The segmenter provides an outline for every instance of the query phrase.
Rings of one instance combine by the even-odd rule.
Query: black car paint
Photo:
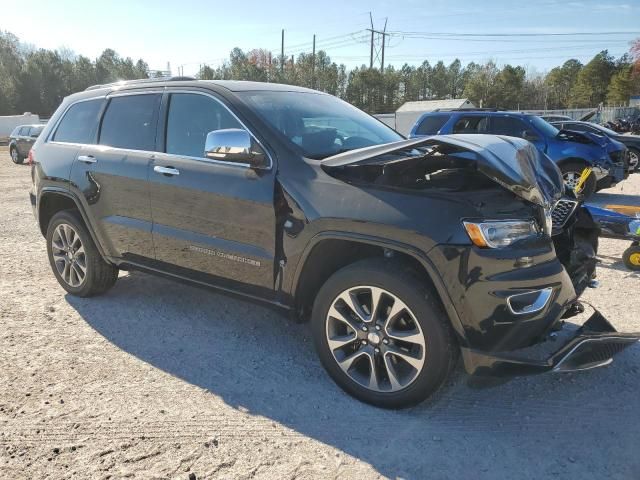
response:
[[[585,285],[575,285],[556,255],[553,243],[548,234],[507,249],[486,250],[473,247],[460,221],[465,218],[538,218],[559,194],[550,182],[536,196],[535,192],[543,183],[529,167],[524,168],[533,177],[525,179],[516,167],[497,169],[498,175],[486,174],[491,184],[473,192],[422,191],[350,182],[327,172],[328,163],[303,158],[235,95],[233,89],[267,88],[261,84],[238,82],[179,81],[162,84],[107,87],[79,93],[65,100],[34,147],[32,203],[38,219],[42,213],[40,206],[48,195],[62,194],[74,200],[106,260],[124,269],[142,269],[205,285],[277,306],[298,313],[301,284],[309,274],[304,269],[315,248],[326,240],[348,240],[364,246],[370,245],[413,258],[425,270],[438,293],[462,347],[487,354],[515,350],[539,341],[574,303]],[[262,168],[247,168],[236,165],[216,164],[162,153],[167,95],[176,91],[202,93],[218,99],[247,127],[267,151],[271,163]],[[161,92],[155,151],[146,152],[58,143],[53,147],[50,136],[68,105],[80,100],[109,97],[113,95]],[[504,298],[507,294],[547,286],[555,288],[552,302],[543,311],[517,318],[506,310]],[[535,150],[523,141],[512,145],[516,163]],[[158,175],[152,170],[155,165],[179,168],[184,173],[177,177]],[[98,161],[89,165],[74,159],[81,155],[94,156]],[[268,88],[299,90],[295,87],[272,85]],[[521,258],[531,258],[526,268],[521,265]]]

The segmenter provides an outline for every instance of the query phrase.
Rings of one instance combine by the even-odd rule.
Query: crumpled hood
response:
[[[591,132],[581,131],[580,132],[569,129],[562,129],[558,134],[557,138],[561,140],[571,141],[581,143],[592,143],[599,146],[604,147],[608,146],[611,142],[609,138],[603,134],[604,135],[599,135]]]
[[[442,145],[456,148],[458,153],[450,154],[474,160],[479,171],[505,188],[522,198],[549,210],[563,194],[564,187],[560,171],[553,161],[539,151],[528,141],[514,137],[472,134],[468,135],[458,134],[418,138],[406,140],[349,151],[324,159],[321,163],[322,167],[327,170],[345,166],[372,163],[374,159],[422,147],[435,147]],[[415,149],[415,157],[422,153]]]

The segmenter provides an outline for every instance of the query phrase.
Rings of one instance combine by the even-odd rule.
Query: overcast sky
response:
[[[11,31],[23,41],[37,47],[54,48],[65,47],[94,59],[108,46],[122,55],[145,59],[153,69],[164,69],[169,61],[174,72],[183,64],[184,74],[194,74],[203,62],[217,67],[227,57],[232,48],[267,48],[279,55],[281,30],[285,28],[285,55],[311,50],[312,35],[316,33],[318,49],[323,48],[333,60],[351,67],[369,62],[369,12],[373,14],[375,28],[381,29],[388,17],[387,30],[394,33],[388,40],[385,63],[400,66],[404,63],[418,64],[424,59],[434,62],[441,59],[448,63],[458,56],[464,63],[493,59],[500,63],[520,64],[540,73],[573,57],[585,61],[604,48],[617,57],[629,50],[629,41],[640,36],[640,0],[523,1],[513,0],[321,0],[283,0],[276,2],[260,0],[213,1],[209,0],[156,0],[93,2],[77,0],[32,0],[15,8],[2,7],[0,29]],[[519,36],[513,34],[544,34],[579,33],[592,35]],[[443,38],[437,33],[451,33],[468,35]],[[597,32],[633,32],[621,34],[593,35]],[[468,34],[490,34],[495,36],[469,37]]]

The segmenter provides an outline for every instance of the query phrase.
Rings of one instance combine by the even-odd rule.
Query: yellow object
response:
[[[620,205],[613,204],[611,205],[605,205],[604,209],[605,208],[625,215],[634,216],[640,214],[640,206]]]
[[[584,185],[589,176],[592,172],[591,168],[588,167],[583,170],[576,186],[574,190],[575,190],[576,193],[581,193],[584,187]]]

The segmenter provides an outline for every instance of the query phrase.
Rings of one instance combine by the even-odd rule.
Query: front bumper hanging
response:
[[[552,339],[528,348],[512,352],[489,353],[462,347],[461,352],[465,367],[469,374],[484,376],[514,376],[535,374],[549,372],[565,372],[585,370],[610,364],[614,356],[640,339],[640,333],[618,333],[597,309],[580,328],[572,331],[567,327],[565,331],[551,334]],[[567,338],[560,348],[555,349],[561,336]],[[549,351],[550,347],[556,350]]]

